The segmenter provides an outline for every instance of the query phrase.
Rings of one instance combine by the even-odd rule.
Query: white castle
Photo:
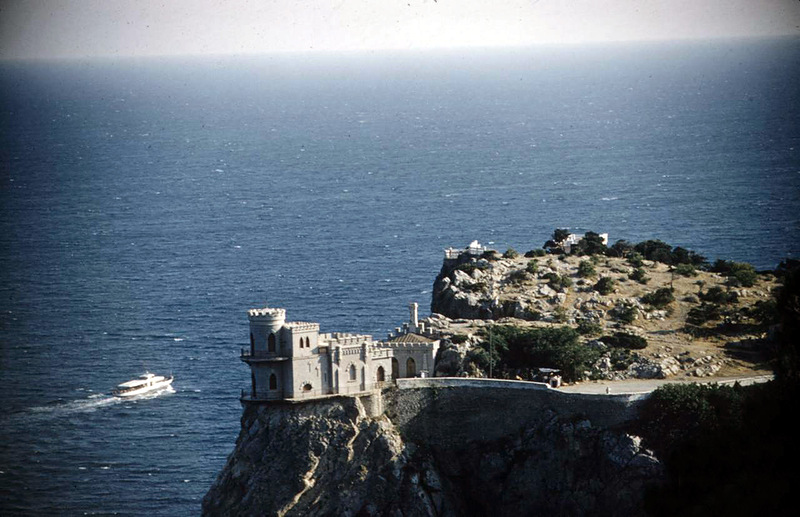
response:
[[[250,350],[242,350],[241,359],[249,365],[251,370],[251,388],[242,392],[241,401],[253,402],[315,398],[330,395],[363,393],[383,387],[388,380],[404,377],[428,376],[432,374],[439,341],[425,335],[425,326],[418,321],[418,304],[411,303],[411,321],[391,334],[386,341],[374,341],[371,335],[336,333],[320,333],[319,323],[297,322],[285,322],[286,310],[281,308],[249,309],[250,337]]]

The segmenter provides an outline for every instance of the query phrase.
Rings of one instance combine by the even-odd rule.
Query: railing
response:
[[[284,399],[281,390],[259,391],[254,391],[251,389],[241,389],[240,400],[245,401],[256,401],[279,400]]]
[[[271,352],[263,350],[257,350],[251,351],[251,350],[242,348],[241,351],[240,358],[245,361],[250,360],[288,360],[288,357],[282,356],[275,352]]]

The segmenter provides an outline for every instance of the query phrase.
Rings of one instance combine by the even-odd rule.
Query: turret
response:
[[[284,326],[286,313],[285,309],[279,308],[270,308],[267,307],[258,309],[251,309],[247,312],[250,324],[250,343],[252,352],[261,351],[276,353],[280,352],[280,329]]]

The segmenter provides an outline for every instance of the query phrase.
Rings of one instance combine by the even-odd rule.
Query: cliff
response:
[[[203,501],[204,515],[487,515],[552,514],[563,515],[642,515],[643,485],[661,478],[661,464],[639,444],[639,439],[612,428],[597,427],[578,412],[559,407],[554,401],[525,397],[532,405],[522,414],[517,409],[523,399],[504,390],[427,389],[385,390],[381,401],[342,397],[292,404],[253,405],[245,408],[235,450]]]

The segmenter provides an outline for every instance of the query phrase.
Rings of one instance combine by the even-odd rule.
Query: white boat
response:
[[[116,389],[112,391],[112,394],[119,397],[128,397],[165,388],[172,384],[174,377],[168,377],[160,376],[149,373],[145,373],[139,378],[119,384]]]

